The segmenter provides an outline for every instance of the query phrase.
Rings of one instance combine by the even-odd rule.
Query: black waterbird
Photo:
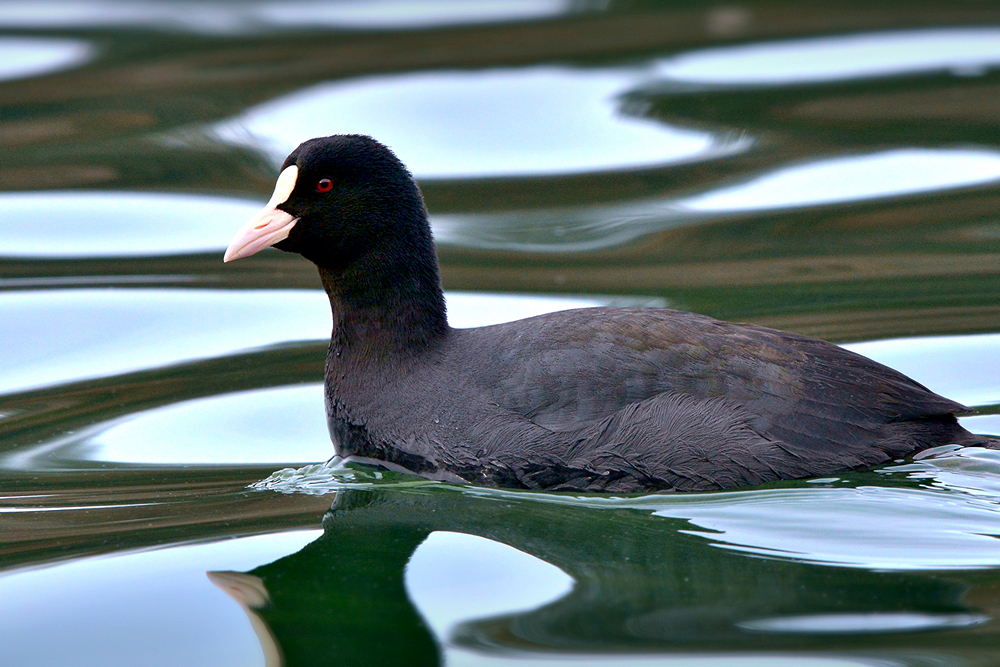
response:
[[[389,149],[366,135],[337,135],[304,142],[285,159],[273,196],[263,211],[239,232],[225,254],[226,261],[249,256],[268,246],[300,254],[317,265],[333,311],[333,329],[325,373],[326,410],[334,446],[339,456],[438,479],[516,488],[629,492],[720,489],[862,469],[944,444],[995,446],[999,443],[964,430],[955,418],[971,410],[933,392],[903,374],[827,342],[757,326],[724,322],[693,313],[651,308],[590,308],[565,311],[482,328],[454,329],[448,326],[433,240],[421,193],[407,169]]]

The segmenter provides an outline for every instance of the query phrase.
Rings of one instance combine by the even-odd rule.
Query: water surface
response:
[[[990,4],[952,2],[812,5],[766,1],[708,8],[697,3],[538,1],[66,3],[0,3],[0,199],[4,228],[0,253],[0,642],[11,665],[626,665],[966,666],[995,664],[1000,592],[1000,457],[991,451],[945,447],[873,470],[722,493],[614,497],[501,491],[449,485],[333,460],[322,409],[322,366],[331,320],[312,265],[274,250],[225,266],[221,254],[232,233],[269,197],[278,162],[299,141],[320,134],[363,130],[391,145],[417,175],[430,209],[453,326],[474,326],[591,304],[668,306],[825,337],[892,366],[980,412],[963,423],[976,432],[1000,434],[1000,218],[1000,148],[996,114],[1000,98],[1000,24]]]

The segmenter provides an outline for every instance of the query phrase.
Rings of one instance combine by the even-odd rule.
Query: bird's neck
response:
[[[373,254],[360,259],[342,272],[319,268],[320,276],[331,303],[333,326],[330,355],[346,362],[383,364],[388,360],[400,360],[431,348],[449,333],[444,302],[435,257],[423,262],[392,260],[401,255]]]

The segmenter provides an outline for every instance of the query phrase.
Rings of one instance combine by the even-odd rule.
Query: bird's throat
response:
[[[368,362],[385,363],[387,359],[402,359],[424,352],[445,337],[449,331],[444,302],[436,267],[422,271],[411,265],[409,271],[402,274],[381,264],[378,270],[356,264],[346,271],[334,272],[320,268],[321,280],[330,300],[333,328],[330,355],[339,355],[344,362],[364,365]]]

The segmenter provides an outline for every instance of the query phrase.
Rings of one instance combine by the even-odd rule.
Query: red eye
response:
[[[316,186],[316,190],[319,192],[324,193],[328,192],[332,190],[333,184],[331,180],[327,178],[319,180]]]

